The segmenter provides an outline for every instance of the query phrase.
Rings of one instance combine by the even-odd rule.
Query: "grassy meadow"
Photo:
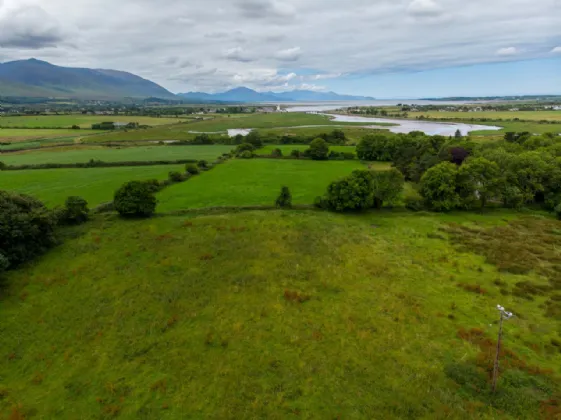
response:
[[[94,147],[76,147],[63,150],[48,149],[37,151],[23,152],[8,154],[0,157],[0,161],[11,165],[53,163],[79,163],[86,162],[92,159],[108,162],[134,161],[170,160],[191,159],[213,161],[224,153],[230,152],[234,146],[222,145],[165,146],[153,145],[155,146],[114,148]]]
[[[38,170],[4,171],[0,172],[0,190],[14,191],[31,195],[38,198],[49,206],[62,205],[68,196],[80,196],[87,200],[91,207],[113,200],[113,194],[124,183],[133,180],[166,179],[170,171],[184,171],[184,165],[163,165],[161,166],[127,167],[75,169],[52,169]]]
[[[531,271],[515,275],[499,269],[502,261],[488,261],[482,251],[453,245],[453,228],[487,231],[499,247],[509,246],[496,229],[520,229],[521,222],[542,234],[559,229],[561,222],[506,212],[478,214],[460,213],[443,215],[381,212],[358,215],[340,215],[321,212],[275,211],[184,217],[163,217],[140,221],[99,218],[85,226],[69,229],[66,242],[34,263],[7,275],[0,305],[0,414],[2,418],[117,419],[238,418],[451,419],[554,419],[560,414],[554,398],[561,364],[559,321],[545,307],[546,295],[529,300],[515,295],[519,282],[540,283],[544,274]],[[503,370],[497,395],[491,400],[484,372],[493,358],[493,339],[497,333],[497,302],[517,315],[504,325]],[[523,250],[526,236],[523,230],[514,245]],[[559,236],[548,234],[547,238],[559,245]],[[501,253],[516,261],[515,254]]]
[[[280,149],[284,156],[289,156],[292,150],[304,151],[308,149],[310,145],[267,145],[255,151],[256,154],[269,155],[276,149]],[[329,150],[332,151],[339,152],[356,153],[356,146],[329,145]]]
[[[559,121],[561,124],[561,111],[549,110],[551,111],[493,111],[467,112],[448,112],[430,111],[408,112],[410,118],[415,118],[422,115],[432,118],[449,118],[460,119],[483,118],[487,118],[495,120],[502,119],[504,120],[517,118],[521,120],[525,120],[540,121],[544,120],[551,121]]]
[[[349,174],[355,169],[366,168],[359,161],[339,161],[323,162],[304,160],[288,160],[254,159],[252,160],[233,160],[218,166],[208,173],[204,173],[184,183],[173,185],[160,192],[157,196],[159,202],[157,212],[166,212],[194,208],[224,206],[273,205],[283,185],[289,186],[294,204],[312,204],[316,196],[323,195],[329,183]]]
[[[0,142],[19,142],[36,139],[74,137],[79,137],[81,133],[79,130],[65,129],[0,129]]]
[[[6,116],[0,117],[0,127],[5,128],[15,127],[36,128],[69,128],[73,125],[77,125],[84,129],[91,129],[91,124],[100,123],[105,121],[120,122],[136,122],[142,125],[149,125],[153,126],[171,124],[189,120],[191,117],[169,118],[162,118],[139,116],[113,115],[89,115],[74,114],[70,115],[56,115],[34,116]]]

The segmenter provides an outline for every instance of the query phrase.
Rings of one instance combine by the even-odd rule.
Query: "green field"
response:
[[[379,212],[359,215],[340,215],[320,212],[274,211],[196,217],[163,217],[140,221],[100,218],[78,229],[64,243],[31,265],[6,275],[0,308],[0,413],[2,418],[89,419],[115,418],[124,419],[250,419],[522,419],[555,418],[556,400],[540,405],[538,398],[547,399],[558,389],[554,377],[561,374],[561,353],[551,342],[559,337],[559,321],[545,315],[542,295],[531,301],[511,294],[519,282],[542,282],[538,274],[509,274],[488,263],[484,257],[452,245],[445,230],[452,222],[479,229],[490,229],[520,217],[520,213],[460,214],[441,215]],[[504,345],[510,357],[504,359],[498,394],[491,400],[482,367],[492,360],[493,337],[497,335],[497,302],[517,315],[504,326]],[[559,230],[559,222],[531,217],[528,222]]]
[[[0,129],[0,142],[4,142],[8,141],[12,142],[17,141],[24,141],[34,139],[54,138],[73,137],[79,137],[81,133],[80,130],[64,129]]]
[[[303,160],[287,160],[255,159],[253,160],[238,160],[230,161],[184,183],[171,186],[157,195],[159,202],[158,211],[165,212],[184,209],[223,206],[264,205],[273,205],[283,185],[288,186],[291,191],[294,204],[313,204],[314,198],[319,195],[323,195],[330,182],[349,174],[355,169],[364,168],[362,164],[357,161],[340,161],[322,162]]]
[[[132,161],[170,160],[191,159],[213,161],[222,154],[230,152],[234,146],[221,145],[187,146],[159,146],[155,145],[146,147],[110,148],[77,148],[60,151],[61,150],[48,149],[40,151],[23,152],[3,155],[0,159],[4,163],[12,165],[49,163],[77,163],[86,162],[92,159],[108,162]]]
[[[318,127],[304,127],[284,128],[262,129],[258,131],[264,135],[274,134],[280,137],[285,135],[314,136],[318,136],[324,133],[330,133],[335,129],[342,130],[345,134],[347,139],[347,143],[358,143],[362,137],[372,134],[379,131],[371,128],[347,126],[337,126],[329,127],[322,126]],[[380,122],[380,126],[379,130],[387,130],[386,126],[382,126]]]
[[[280,149],[284,156],[289,156],[292,150],[298,150],[303,151],[309,148],[309,145],[267,145],[255,151],[256,154],[270,155],[274,149]],[[330,151],[340,152],[355,153],[356,155],[356,147],[352,146],[330,145],[329,148]]]
[[[477,122],[474,124],[483,125],[494,125],[503,127],[503,129],[498,131],[487,131],[489,130],[474,131],[469,134],[473,135],[494,136],[498,134],[503,134],[506,132],[524,132],[526,131],[534,134],[553,133],[561,133],[561,123],[557,124],[543,124],[527,122],[510,122],[498,121],[496,122],[487,122],[483,123]]]
[[[136,122],[143,125],[149,125],[154,126],[159,125],[172,124],[183,121],[187,121],[191,117],[173,118],[163,118],[136,116],[116,115],[87,115],[75,114],[73,115],[59,115],[37,116],[6,116],[0,117],[0,127],[16,127],[39,128],[46,128],[50,127],[55,128],[66,127],[70,128],[73,125],[79,125],[81,128],[90,129],[92,124],[107,121],[128,123],[129,122]]]
[[[31,195],[40,199],[50,206],[61,205],[68,196],[80,196],[86,199],[91,207],[104,202],[112,201],[114,192],[124,183],[132,180],[165,179],[170,171],[184,171],[184,165],[164,165],[162,166],[131,167],[72,169],[27,170],[19,171],[0,171],[0,190],[15,191]]]
[[[517,118],[521,120],[528,120],[539,121],[544,120],[561,122],[561,111],[549,110],[551,111],[492,111],[470,112],[448,112],[430,111],[408,112],[409,117],[415,118],[422,115],[432,118],[447,118],[461,119],[482,118],[487,118],[495,120],[502,119],[512,119]],[[513,106],[514,109],[517,106]]]

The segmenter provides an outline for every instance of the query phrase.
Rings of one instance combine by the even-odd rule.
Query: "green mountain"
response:
[[[112,70],[79,68],[71,68],[56,66],[46,62],[34,59],[15,61],[0,64],[0,96],[53,97],[61,97],[101,99],[115,99],[127,97],[141,98],[152,97],[170,99],[176,99],[175,95],[155,83],[130,73]]]

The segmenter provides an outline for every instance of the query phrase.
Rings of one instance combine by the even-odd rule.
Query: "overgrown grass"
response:
[[[70,239],[34,264],[7,275],[0,305],[0,411],[4,417],[162,419],[191,418],[343,418],[520,419],[555,418],[561,358],[559,347],[559,322],[545,316],[538,302],[501,294],[496,282],[534,281],[537,275],[500,272],[480,256],[452,247],[438,228],[454,223],[491,228],[517,218],[517,213],[500,212],[481,215],[462,213],[443,215],[380,212],[360,215],[341,215],[319,212],[274,211],[196,217],[164,217],[141,221],[122,221],[107,217],[67,232]],[[497,397],[488,395],[489,381],[484,369],[488,348],[497,332],[495,304],[500,303],[517,315],[505,324],[503,365]],[[456,285],[479,282],[488,293],[477,295]]]
[[[304,151],[309,148],[309,145],[267,145],[255,151],[256,154],[261,154],[266,155],[271,154],[273,150],[278,149],[282,150],[283,156],[289,156],[292,150]],[[329,150],[331,151],[352,153],[356,153],[356,146],[329,145]]]
[[[329,161],[321,162],[305,160],[288,160],[254,159],[252,160],[236,160],[230,161],[184,183],[172,186],[159,193],[157,197],[159,201],[158,212],[165,212],[182,209],[220,206],[273,205],[283,185],[289,186],[292,195],[294,204],[313,204],[314,198],[324,193],[329,183],[352,172],[352,170],[366,167],[357,161]]]
[[[114,192],[124,183],[133,180],[166,179],[170,171],[184,171],[184,165],[166,165],[164,166],[103,168],[75,169],[24,170],[20,171],[4,171],[0,173],[0,190],[16,191],[34,196],[42,200],[49,206],[62,205],[68,196],[80,196],[86,199],[91,207],[107,201],[112,201]]]
[[[112,148],[89,148],[85,147],[62,151],[56,150],[47,150],[17,153],[18,154],[10,154],[0,157],[0,160],[7,164],[13,165],[26,164],[55,163],[75,163],[86,162],[92,159],[108,162],[129,161],[168,160],[191,159],[196,159],[213,160],[225,153],[230,152],[235,146],[219,145],[191,146],[154,146],[144,147]]]
[[[361,138],[367,135],[375,133],[380,130],[387,131],[386,126],[390,126],[394,124],[390,124],[384,125],[384,123],[379,123],[379,130],[368,128],[347,126],[309,127],[282,128],[264,129],[258,130],[264,135],[273,134],[279,136],[289,135],[308,136],[318,136],[324,133],[329,133],[336,129],[341,130],[345,133],[348,143],[355,144],[359,142]]]

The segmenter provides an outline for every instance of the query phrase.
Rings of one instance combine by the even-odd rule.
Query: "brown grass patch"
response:
[[[482,295],[487,294],[487,291],[478,284],[474,285],[470,284],[464,284],[458,283],[457,286],[469,292],[470,292]]]
[[[286,301],[298,303],[303,303],[310,300],[311,298],[310,296],[297,291],[285,290],[284,293],[284,297]]]

